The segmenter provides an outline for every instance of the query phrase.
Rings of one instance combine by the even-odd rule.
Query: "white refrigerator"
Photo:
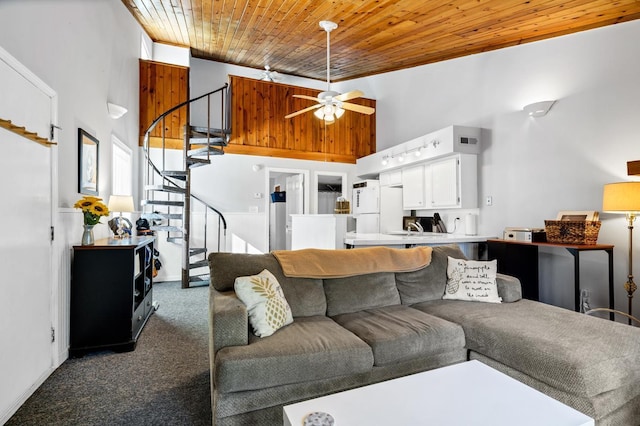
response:
[[[380,186],[378,180],[364,180],[353,184],[351,205],[353,214],[356,221],[356,233],[380,233]]]

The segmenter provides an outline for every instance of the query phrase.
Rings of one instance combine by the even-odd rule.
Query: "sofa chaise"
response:
[[[451,261],[465,257],[456,245],[429,247],[427,265],[418,268],[391,272],[370,259],[367,249],[333,250],[332,256],[344,254],[357,274],[318,276],[285,275],[284,262],[295,262],[296,256],[284,261],[275,253],[261,254],[212,253],[208,257],[210,269],[210,354],[213,425],[282,425],[282,406],[302,400],[469,360],[476,359],[594,418],[597,425],[640,425],[640,329],[521,298],[520,282],[515,278],[498,273],[494,281],[499,299],[491,303],[443,298],[450,290]],[[260,276],[265,269],[280,286],[280,293],[288,305],[286,313],[279,305],[269,320],[279,322],[281,327],[269,335],[258,336],[252,322],[252,312],[233,289],[237,278]],[[314,266],[313,260],[298,263]]]

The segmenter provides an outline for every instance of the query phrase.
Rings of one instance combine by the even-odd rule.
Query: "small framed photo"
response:
[[[599,221],[599,212],[595,211],[560,211],[557,216],[556,220],[575,221]]]
[[[78,192],[82,194],[93,195],[98,195],[98,178],[99,174],[98,165],[99,141],[94,137],[82,129],[78,128],[78,135]]]

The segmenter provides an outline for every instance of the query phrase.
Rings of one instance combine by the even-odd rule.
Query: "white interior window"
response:
[[[133,185],[132,176],[132,150],[114,135],[112,135],[112,194],[119,195],[132,195],[132,189]]]

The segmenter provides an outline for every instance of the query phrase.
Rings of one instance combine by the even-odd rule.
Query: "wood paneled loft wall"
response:
[[[139,60],[140,81],[139,108],[140,135],[139,144],[143,144],[144,134],[154,120],[171,108],[188,100],[189,92],[189,67],[180,66],[144,60]],[[188,119],[187,107],[183,107],[173,112],[165,118],[164,126],[160,122],[151,134],[150,145],[156,147],[162,147],[162,133],[164,127],[166,148],[183,149],[183,132]]]
[[[231,94],[231,120],[232,132],[230,142],[225,149],[227,153],[349,163],[355,163],[356,159],[376,152],[375,114],[367,115],[348,111],[333,124],[326,125],[310,112],[285,120],[285,115],[312,105],[312,101],[294,98],[293,93],[316,97],[320,91],[301,87],[234,76],[230,76]],[[188,68],[150,61],[140,60],[140,144],[142,145],[145,132],[151,123],[164,112],[188,99],[189,87]],[[153,147],[162,147],[162,133],[164,127],[166,148],[183,149],[183,130],[189,119],[186,106],[175,111],[167,117],[164,126],[158,125],[151,134],[150,143]],[[375,100],[360,98],[349,102],[375,107]]]
[[[321,91],[278,83],[268,82],[235,76],[230,76],[232,95],[232,132],[230,144],[224,151],[231,153],[350,163],[355,163],[358,158],[374,153],[376,149],[375,114],[367,115],[348,111],[333,124],[327,125],[309,112],[287,119],[283,118],[288,114],[313,105],[312,101],[296,98],[292,95],[297,94],[315,97]],[[360,98],[349,102],[375,107],[375,100]]]

